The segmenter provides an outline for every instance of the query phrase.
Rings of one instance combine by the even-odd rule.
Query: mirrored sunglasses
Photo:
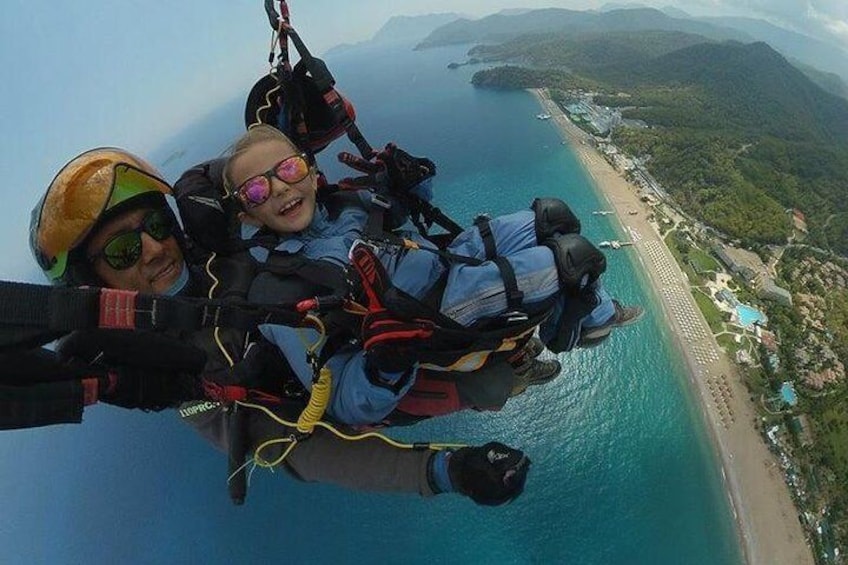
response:
[[[240,185],[235,194],[246,208],[256,207],[266,202],[271,194],[271,179],[275,178],[289,185],[302,181],[309,173],[309,165],[305,155],[301,154],[283,159],[266,172],[252,177]]]
[[[133,229],[119,233],[110,238],[99,253],[89,256],[91,262],[101,258],[114,270],[126,270],[138,262],[142,254],[142,245],[141,233],[144,232],[157,241],[163,241],[174,234],[174,221],[172,215],[163,210],[152,210],[144,216],[140,225]]]

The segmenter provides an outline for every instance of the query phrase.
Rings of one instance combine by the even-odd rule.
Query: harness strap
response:
[[[386,233],[384,227],[384,219],[385,213],[391,208],[391,203],[385,198],[375,193],[371,193],[371,205],[368,211],[368,217],[364,231],[364,235],[369,238],[380,238]]]
[[[323,60],[313,57],[297,33],[293,28],[288,27],[287,32],[288,36],[292,41],[300,56],[303,64],[309,72],[319,91],[333,112],[335,120],[344,127],[349,139],[357,148],[362,156],[366,158],[373,156],[374,151],[350,116],[342,98],[334,88],[335,80]]]
[[[442,212],[439,208],[420,198],[409,198],[408,204],[412,220],[418,229],[424,233],[434,224],[438,225],[447,231],[452,235],[451,240],[457,236],[463,231],[462,227]],[[422,224],[419,214],[425,220]]]
[[[241,410],[238,404],[234,404],[228,421],[230,442],[228,448],[228,493],[234,505],[242,505],[246,499],[247,491],[247,470],[244,464],[249,447],[249,423],[246,410]]]
[[[485,255],[487,259],[494,259],[497,255],[496,245],[493,233],[491,229],[489,218],[485,216],[479,216],[474,222],[475,226],[477,227],[484,246]]]
[[[512,310],[517,310],[521,308],[524,296],[524,293],[519,290],[517,285],[517,281],[513,267],[505,257],[498,256],[491,259],[493,263],[497,266],[504,284],[506,296],[507,306]]]
[[[19,347],[24,343],[30,344],[41,339],[40,344],[50,341],[60,334],[85,328],[162,330],[167,329],[194,330],[219,326],[248,330],[265,323],[298,326],[304,316],[285,306],[238,304],[209,299],[147,295],[136,292],[102,288],[63,288],[5,281],[0,281],[0,328],[7,331],[0,332],[0,350],[10,347]]]
[[[296,276],[314,285],[318,288],[329,288],[335,293],[345,293],[347,289],[347,283],[345,279],[343,270],[326,261],[318,260],[310,260],[297,253],[290,253],[271,251],[266,262],[258,267],[258,271],[271,273],[280,277]]]
[[[490,260],[495,263],[499,271],[505,287],[507,306],[512,310],[517,310],[521,307],[524,295],[518,288],[515,273],[513,267],[505,257],[498,256],[495,239],[492,231],[489,218],[485,216],[480,216],[474,222],[479,232],[484,248],[486,259]]]

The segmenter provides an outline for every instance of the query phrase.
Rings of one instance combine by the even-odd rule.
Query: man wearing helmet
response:
[[[187,281],[188,273],[179,245],[174,236],[175,219],[164,197],[171,190],[148,163],[121,150],[113,148],[100,148],[83,153],[60,170],[34,211],[30,243],[40,265],[52,282],[63,284],[99,284],[116,288],[131,288],[144,292],[175,295]],[[142,239],[147,239],[147,245],[141,246]]]
[[[210,285],[191,261],[187,261],[181,231],[164,196],[171,189],[152,166],[128,152],[112,147],[84,152],[62,168],[33,212],[29,242],[39,264],[53,284],[109,286],[120,289],[174,295],[205,296]],[[244,332],[215,330],[170,336],[169,341],[205,353],[206,361],[202,376],[153,370],[146,357],[157,357],[158,351],[146,351],[137,367],[124,367],[133,344],[162,343],[163,336],[107,331],[74,333],[58,346],[61,355],[116,367],[115,379],[104,381],[97,392],[102,400],[127,407],[154,409],[177,406],[184,401],[197,401],[182,407],[183,419],[224,450],[238,440],[230,421],[234,413],[225,405],[202,398],[207,378],[222,386],[254,378],[281,395],[286,383],[297,382],[284,360],[271,348],[259,342],[247,347]],[[482,504],[495,505],[510,501],[522,492],[530,460],[521,452],[498,443],[449,451],[400,449],[372,438],[350,443],[319,427],[305,440],[299,442],[283,461],[283,467],[301,480],[327,482],[359,490],[414,492],[427,496],[444,492],[459,492]],[[249,453],[270,439],[290,437],[293,431],[258,412],[248,411],[245,426]],[[284,399],[276,411],[290,420],[298,418],[292,407],[303,408],[301,399]],[[276,444],[269,450],[282,452],[285,445]],[[263,450],[265,460],[276,458]]]

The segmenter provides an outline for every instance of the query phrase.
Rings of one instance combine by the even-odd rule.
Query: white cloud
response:
[[[717,15],[731,13],[747,12],[748,16],[766,19],[774,24],[806,34],[823,41],[848,49],[848,2],[842,0],[689,0],[679,0],[680,5],[691,6],[695,3],[702,9]]]
[[[811,5],[808,8],[808,15],[811,21],[816,23],[833,37],[844,47],[848,47],[848,13],[837,13],[840,12],[848,12],[848,3],[844,4],[841,1],[838,6],[834,6],[836,13],[820,11]]]

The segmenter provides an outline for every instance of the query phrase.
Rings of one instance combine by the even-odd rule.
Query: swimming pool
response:
[[[782,399],[790,406],[795,406],[797,403],[797,396],[792,383],[787,381],[783,383],[780,392]]]
[[[758,322],[762,323],[766,321],[766,316],[758,310],[752,307],[742,304],[736,305],[736,310],[739,322],[743,327],[750,328],[754,323]]]

